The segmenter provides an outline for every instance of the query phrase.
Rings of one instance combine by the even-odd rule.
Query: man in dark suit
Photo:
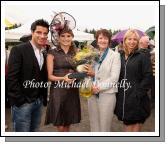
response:
[[[8,72],[8,76],[7,80],[8,84],[8,92],[9,98],[12,108],[12,115],[13,127],[14,131],[19,132],[31,132],[38,131],[40,124],[41,120],[42,108],[42,102],[45,106],[47,102],[47,85],[48,87],[47,78],[47,72],[45,59],[46,59],[42,52],[47,40],[49,30],[49,26],[48,22],[42,19],[40,19],[34,22],[33,22],[31,26],[32,38],[30,41],[23,43],[12,48],[9,59]]]

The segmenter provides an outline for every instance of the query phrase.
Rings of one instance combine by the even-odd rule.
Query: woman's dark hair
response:
[[[58,32],[59,37],[61,34],[67,33],[71,34],[72,37],[74,37],[73,31],[67,27],[64,27],[63,29]],[[70,51],[75,55],[76,51],[76,48],[74,42],[72,42],[70,47]]]
[[[59,36],[62,34],[67,33],[71,34],[73,38],[74,36],[73,31],[67,27],[64,27],[63,29],[58,32]]]
[[[98,38],[101,33],[102,35],[107,37],[109,41],[109,44],[108,44],[110,47],[111,39],[111,34],[108,30],[104,29],[100,29],[102,30],[98,30],[96,33],[95,37],[97,42],[98,42]]]
[[[47,28],[49,33],[49,24],[46,20],[40,19],[38,20],[36,20],[36,21],[32,23],[31,27],[31,31],[34,32],[35,31],[37,26],[41,26]]]

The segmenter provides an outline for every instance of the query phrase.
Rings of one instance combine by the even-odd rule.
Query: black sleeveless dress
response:
[[[54,82],[52,82],[50,89],[50,94],[49,101],[47,109],[46,114],[45,124],[49,124],[51,123],[55,126],[65,126],[76,123],[79,123],[81,119],[81,112],[79,94],[79,90],[78,88],[74,88],[60,87]],[[69,73],[75,72],[74,68],[68,60],[68,57],[71,57],[73,54],[73,52],[69,50],[69,51],[66,55],[64,52],[61,48],[56,48],[49,51],[49,54],[52,54],[54,57],[54,67],[53,74],[57,76],[64,76]]]

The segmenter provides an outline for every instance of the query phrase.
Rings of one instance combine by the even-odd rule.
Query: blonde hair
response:
[[[127,45],[125,43],[126,39],[132,35],[135,34],[136,38],[137,38],[137,42],[136,46],[134,50],[138,49],[139,39],[140,39],[139,35],[135,29],[129,29],[125,34],[123,40],[123,46],[125,54],[128,56],[130,53],[129,53]]]

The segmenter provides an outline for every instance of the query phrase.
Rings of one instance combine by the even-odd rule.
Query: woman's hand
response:
[[[84,67],[85,71],[84,72],[88,73],[86,74],[93,77],[95,74],[95,73],[91,65],[89,64],[85,64]]]
[[[71,79],[67,77],[72,73],[67,73],[69,74],[66,74],[63,78],[64,81],[68,83],[71,83],[75,81],[77,79]]]
[[[95,86],[92,86],[92,90],[93,94],[98,94],[100,91],[99,87]]]

